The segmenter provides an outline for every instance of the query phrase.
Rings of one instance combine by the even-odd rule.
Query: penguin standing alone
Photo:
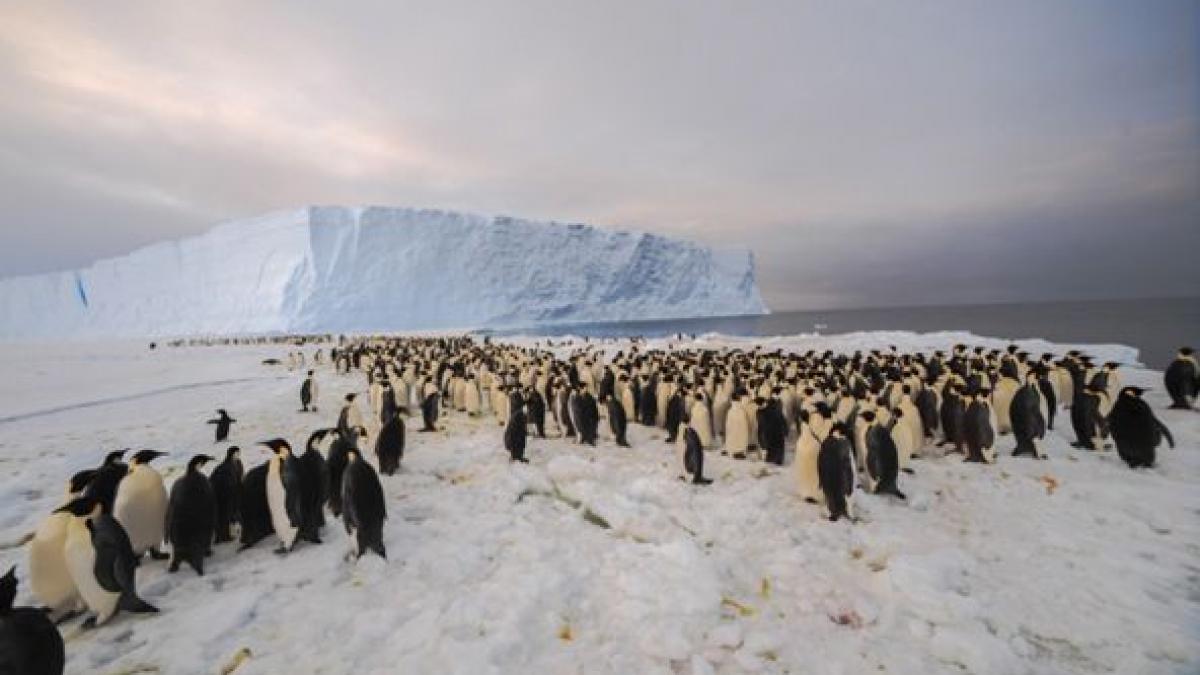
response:
[[[185,474],[172,485],[169,508],[166,517],[166,539],[172,546],[172,554],[168,572],[175,573],[183,562],[187,562],[201,577],[204,573],[203,566],[204,558],[211,553],[216,517],[216,503],[213,490],[208,478],[200,470],[204,464],[215,459],[207,455],[198,454],[189,461]]]
[[[843,422],[835,423],[821,446],[818,457],[818,472],[820,485],[829,514],[829,520],[836,521],[843,516],[853,521],[852,508],[852,498],[855,485],[855,474],[853,450],[847,435],[847,428]]]
[[[511,460],[524,463],[529,461],[524,457],[527,437],[527,421],[523,406],[511,406],[511,411],[503,434],[505,447],[509,454]]]
[[[1138,387],[1128,386],[1120,391],[1108,417],[1108,425],[1120,456],[1131,468],[1153,467],[1156,457],[1156,449],[1164,437],[1172,449],[1175,444],[1172,436],[1167,428],[1154,414],[1150,407],[1141,397],[1145,390]]]
[[[308,370],[306,378],[302,384],[300,392],[300,396],[302,405],[302,411],[306,412],[311,411],[316,412],[317,408],[315,403],[318,392],[318,386],[314,378],[314,370]]]
[[[1193,349],[1189,347],[1182,347],[1176,357],[1164,372],[1164,380],[1167,391],[1172,401],[1171,409],[1190,409],[1194,406],[1200,386],[1200,369],[1195,358]]]
[[[16,675],[61,675],[64,669],[65,657],[63,640],[56,627],[42,610],[28,607],[13,607],[18,585],[14,566],[0,580],[0,673]]]
[[[158,550],[164,539],[164,525],[168,506],[166,489],[161,475],[148,463],[167,454],[153,450],[141,450],[131,458],[126,476],[118,484],[113,510],[114,517],[128,533],[135,555],[141,556],[148,552],[154,559],[164,559],[168,557]]]
[[[215,442],[222,442],[226,440],[229,434],[231,424],[236,423],[236,420],[230,417],[227,413],[225,409],[218,409],[218,418],[207,420],[207,423],[216,425],[215,432]]]
[[[696,485],[710,485],[713,481],[703,476],[704,452],[702,441],[699,434],[690,422],[684,427],[681,439],[683,447],[683,463],[685,472],[692,476],[692,483]]]
[[[375,445],[375,450],[379,466],[379,471],[385,475],[394,475],[398,469],[405,449],[405,424],[400,415],[393,415],[380,429]]]

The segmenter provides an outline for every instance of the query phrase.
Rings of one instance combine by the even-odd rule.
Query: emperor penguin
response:
[[[165,559],[167,555],[160,553],[159,548],[164,540],[164,526],[168,503],[166,490],[162,476],[150,464],[154,459],[167,455],[162,452],[148,449],[137,452],[131,459],[127,474],[118,485],[112,514],[127,532],[135,554],[140,557],[148,552],[156,559]]]
[[[505,448],[509,453],[511,461],[526,463],[525,453],[527,438],[527,420],[523,405],[511,407],[511,412],[503,434]]]
[[[128,465],[122,461],[126,450],[121,450],[108,453],[102,465],[95,472],[86,487],[84,494],[93,498],[100,502],[106,512],[111,513],[119,484],[128,471]]]
[[[393,415],[381,428],[375,443],[375,450],[380,472],[389,476],[394,475],[399,468],[405,447],[406,428],[403,419],[398,415]],[[336,486],[331,485],[331,489],[336,489]]]
[[[674,389],[667,402],[665,413],[666,419],[667,443],[674,443],[681,426],[687,421],[688,413],[686,405],[687,393],[684,388],[680,387]]]
[[[900,499],[906,499],[905,495],[898,489],[899,461],[899,454],[890,432],[883,424],[876,420],[867,427],[865,436],[866,454],[864,467],[868,491],[874,494],[885,494],[894,496]]]
[[[0,673],[16,675],[62,675],[64,667],[65,657],[63,640],[58,630],[43,610],[29,607],[13,607],[18,584],[13,566],[0,580]]]
[[[1171,409],[1192,409],[1195,403],[1200,386],[1200,367],[1197,363],[1193,349],[1189,347],[1183,347],[1178,352],[1175,358],[1164,372],[1164,381],[1166,389],[1172,401]]]
[[[177,572],[182,562],[186,562],[202,577],[204,573],[203,566],[204,558],[211,554],[216,518],[216,503],[214,493],[208,477],[201,472],[202,465],[215,459],[205,454],[197,454],[189,461],[185,473],[172,485],[169,508],[166,517],[166,539],[172,546],[171,560],[168,571],[172,573]]]
[[[28,545],[28,565],[31,590],[35,598],[54,615],[56,620],[62,620],[83,609],[82,602],[67,566],[64,550],[69,525],[73,517],[70,513],[59,510],[48,515],[38,526]],[[66,499],[70,501],[80,497],[94,472],[90,470],[77,473],[67,484]]]
[[[1156,460],[1156,449],[1164,437],[1172,449],[1176,445],[1169,430],[1154,414],[1150,407],[1141,397],[1145,390],[1139,387],[1127,386],[1120,391],[1108,417],[1108,426],[1117,447],[1118,454],[1131,468],[1152,467]]]
[[[240,500],[241,517],[240,550],[248,549],[274,532],[274,526],[268,496],[267,484],[269,463],[264,462],[246,472],[242,482]]]
[[[207,421],[207,423],[215,425],[215,442],[224,442],[228,437],[231,425],[237,421],[229,416],[225,409],[217,409],[218,417]]]
[[[295,544],[299,532],[300,506],[301,495],[295,493],[300,488],[295,477],[295,458],[292,453],[290,445],[283,439],[278,438],[260,443],[271,449],[273,455],[267,463],[266,493],[272,526],[280,542],[277,553],[286,553],[291,551]],[[291,487],[292,494],[288,494]]]
[[[1018,456],[1028,454],[1037,459],[1044,458],[1037,444],[1045,436],[1046,428],[1044,405],[1036,379],[1036,374],[1030,372],[1027,376],[1027,381],[1014,394],[1010,409],[1012,429],[1016,444],[1013,455]]]
[[[903,408],[898,407],[893,411],[891,420],[887,427],[888,431],[897,450],[900,471],[911,474],[915,471],[910,467],[917,436],[912,432]]]
[[[996,383],[993,392],[993,407],[996,417],[995,433],[1004,434],[1012,433],[1012,426],[1010,412],[1012,399],[1022,384],[1015,377],[1003,373]],[[1012,370],[1015,372],[1015,364]]]
[[[917,447],[923,449],[925,442],[934,440],[939,429],[939,403],[936,391],[931,386],[922,386],[913,397],[913,402],[919,413],[922,440]]]
[[[682,456],[685,473],[692,475],[692,484],[701,486],[711,484],[712,480],[704,477],[704,449],[699,435],[690,422],[684,426],[679,442],[683,449]]]
[[[316,400],[318,393],[318,388],[313,370],[308,370],[306,378],[302,384],[300,392],[300,396],[302,405],[302,411],[306,412],[310,411],[317,412]]]
[[[823,502],[824,497],[820,484],[818,465],[818,456],[823,442],[833,424],[833,413],[825,402],[817,402],[812,412],[804,412],[796,443],[795,458],[793,464],[797,494],[804,500],[815,504]]]
[[[1102,386],[1089,385],[1077,392],[1070,409],[1070,417],[1077,441],[1072,446],[1096,451],[1103,448],[1105,439],[1108,435],[1107,423],[1102,410],[1107,407],[1102,401],[1107,397],[1107,390]]]
[[[473,417],[480,415],[482,410],[482,401],[477,381],[472,375],[468,375],[465,382],[464,405],[467,414]]]
[[[240,456],[240,447],[231,445],[227,450],[225,458],[212,472],[209,479],[212,486],[215,503],[215,543],[222,543],[232,541],[235,535],[232,526],[241,523],[241,497],[244,472]]]
[[[822,443],[818,458],[818,474],[821,489],[824,495],[829,520],[835,521],[844,516],[853,521],[853,508],[852,499],[856,481],[852,446],[848,437],[845,423],[837,422],[831,428],[830,432]]]
[[[136,570],[138,562],[124,529],[103,507],[102,503],[85,495],[60,508],[61,512],[70,513],[73,517],[69,525],[64,551],[68,569],[84,603],[93,614],[84,624],[89,627],[103,625],[119,610],[141,613],[151,613],[159,611],[140,598],[136,591]]]
[[[967,448],[967,456],[965,462],[994,463],[994,450],[996,422],[996,415],[989,399],[989,390],[981,389],[976,392],[966,409],[964,417],[964,436]]]
[[[437,431],[436,423],[439,417],[438,402],[438,390],[431,377],[426,377],[422,392],[421,407],[423,422],[423,428],[418,431],[423,432],[433,432]]]
[[[351,450],[340,488],[343,507],[342,516],[345,528],[353,543],[353,555],[357,558],[369,550],[386,559],[386,550],[382,540],[383,534],[383,524],[387,517],[383,490],[376,472],[361,456],[356,450]]]
[[[356,393],[347,393],[344,398],[345,403],[339,413],[337,424],[338,430],[344,435],[349,435],[352,429],[364,426],[363,418],[355,402],[356,397]]]
[[[699,437],[702,448],[712,447],[713,437],[711,419],[711,412],[705,399],[705,394],[698,390],[694,395],[694,401],[691,406],[690,415],[690,423]]]
[[[626,437],[627,427],[627,420],[626,411],[624,405],[618,401],[617,396],[614,395],[607,398],[607,409],[610,428],[615,439],[616,444],[620,447],[630,447]]]
[[[733,395],[730,406],[727,412],[725,424],[725,432],[724,453],[729,455],[736,459],[745,459],[749,444],[749,426],[741,400],[741,392],[737,391]]]

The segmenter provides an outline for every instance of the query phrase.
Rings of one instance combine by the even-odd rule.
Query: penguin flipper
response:
[[[1169,446],[1173,449],[1175,448],[1175,442],[1169,430],[1162,421],[1155,417],[1153,420],[1168,442]]]

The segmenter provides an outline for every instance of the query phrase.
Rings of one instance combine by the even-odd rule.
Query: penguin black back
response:
[[[398,415],[393,415],[381,428],[375,444],[375,450],[381,473],[391,476],[398,470],[405,448],[406,427],[402,418]]]
[[[232,446],[227,450],[225,459],[213,470],[209,478],[216,506],[215,539],[217,543],[232,541],[231,524],[241,523],[241,506],[242,484],[244,476],[243,466],[240,457],[240,449],[236,446]]]
[[[1156,448],[1165,437],[1172,448],[1175,442],[1169,431],[1155,415],[1148,405],[1141,397],[1143,390],[1136,387],[1127,387],[1122,389],[1108,417],[1108,425],[1120,456],[1131,468],[1152,467],[1156,460]]]
[[[214,536],[217,508],[214,493],[208,477],[201,472],[201,467],[214,459],[208,455],[198,454],[189,461],[185,474],[172,485],[167,514],[166,539],[172,546],[172,557],[168,571],[175,572],[183,562],[187,562],[199,575],[203,575],[203,560],[210,552]]]
[[[241,551],[251,547],[274,532],[267,495],[268,464],[265,462],[247,471],[242,482],[240,502],[241,514]]]
[[[61,635],[46,613],[39,609],[13,606],[18,584],[13,566],[0,580],[0,675],[61,675],[64,669],[65,659],[64,645]]]
[[[355,549],[357,557],[369,550],[376,552],[379,556],[386,559],[386,550],[382,540],[382,532],[383,524],[386,519],[386,504],[381,484],[375,470],[356,452],[352,452],[348,460],[341,487],[343,510],[343,520],[347,533],[355,538]]]

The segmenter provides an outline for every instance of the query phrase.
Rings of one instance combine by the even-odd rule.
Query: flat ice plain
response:
[[[348,541],[339,523],[329,522],[321,546],[301,544],[286,558],[273,554],[274,537],[245,552],[219,545],[202,578],[187,569],[170,576],[163,562],[145,561],[139,571],[141,595],[161,609],[160,615],[121,615],[96,631],[80,631],[78,619],[63,625],[70,674],[219,673],[247,648],[236,675],[295,673],[923,673],[1197,673],[1200,662],[1200,413],[1168,410],[1160,373],[1130,367],[1124,381],[1151,388],[1146,397],[1179,441],[1176,449],[1161,448],[1155,469],[1131,472],[1111,450],[1096,453],[1070,448],[1071,428],[1063,412],[1046,445],[1048,462],[1010,457],[1012,437],[1000,438],[997,465],[980,466],[928,453],[900,483],[908,502],[860,494],[861,523],[830,523],[792,493],[790,470],[708,454],[709,488],[682,483],[674,449],[664,443],[664,431],[630,423],[631,450],[616,448],[602,421],[599,447],[582,447],[560,439],[530,439],[528,466],[510,464],[494,419],[446,411],[441,434],[418,434],[412,419],[400,475],[382,478],[390,512],[384,535],[390,558],[345,562]],[[204,421],[220,406],[237,418],[230,441],[242,447],[247,468],[266,459],[256,441],[283,435],[299,449],[312,429],[332,425],[343,393],[365,390],[365,375],[337,376],[328,365],[319,368],[321,413],[298,413],[299,371],[261,365],[263,358],[285,358],[285,346],[147,349],[144,341],[4,346],[0,356],[0,572],[16,563],[22,584],[17,604],[31,604],[22,539],[60,502],[65,478],[114,449],[151,447],[171,453],[157,463],[170,484],[193,453],[223,454]],[[1008,344],[962,334],[866,334],[745,340],[703,335],[703,345],[851,351],[894,344],[905,350],[946,348],[955,343]],[[1088,348],[1098,359],[1135,360],[1128,348]],[[1048,345],[1025,341],[1035,354]]]

